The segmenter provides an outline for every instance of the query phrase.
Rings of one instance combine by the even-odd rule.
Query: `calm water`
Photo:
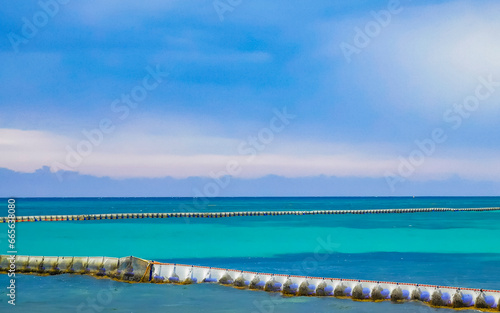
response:
[[[500,289],[500,244],[500,212],[448,212],[404,214],[289,216],[277,217],[242,217],[215,219],[118,220],[114,221],[17,223],[18,254],[66,256],[106,256],[119,257],[132,255],[148,259],[259,271],[302,275],[398,281],[494,289]],[[23,276],[18,279],[18,304],[15,309],[21,312],[59,312],[78,311],[78,305],[90,298],[99,298],[99,307],[80,306],[80,312],[191,312],[202,310],[206,312],[313,312],[431,312],[436,310],[414,303],[395,305],[388,303],[373,304],[334,299],[296,298],[291,299],[259,292],[240,291],[225,287],[199,285],[186,287],[142,284],[126,284],[90,278],[64,275],[55,277],[41,277]],[[221,198],[204,201],[200,199],[183,198],[25,199],[17,199],[17,215],[143,212],[230,211],[262,210],[364,209],[431,207],[477,207],[500,206],[500,198],[442,198]],[[6,224],[0,226],[0,251],[7,250],[6,237]],[[0,299],[0,308],[7,308],[7,296]],[[6,205],[0,215],[6,215],[7,199],[0,199]],[[0,279],[6,285],[7,277],[1,274]]]

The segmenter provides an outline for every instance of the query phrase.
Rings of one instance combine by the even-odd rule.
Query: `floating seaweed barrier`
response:
[[[148,282],[149,280],[145,275],[150,269],[152,265],[150,261],[145,260],[131,256],[121,258],[99,257],[58,257],[36,256],[15,256],[14,260],[12,255],[0,255],[0,273],[6,273],[14,271],[16,273],[40,275],[74,274],[87,275],[112,279],[127,282]]]
[[[32,274],[37,275],[78,274],[107,278],[125,282],[185,284],[210,283],[234,287],[240,289],[259,290],[281,293],[285,296],[305,296],[350,298],[356,301],[390,301],[394,302],[419,301],[431,306],[459,309],[469,308],[484,311],[500,311],[500,291],[419,284],[346,279],[261,273],[210,267],[154,262],[130,256],[122,258],[94,257],[55,257],[33,256],[17,256],[13,261],[12,256],[0,255],[0,273],[6,273],[15,268],[16,273]]]

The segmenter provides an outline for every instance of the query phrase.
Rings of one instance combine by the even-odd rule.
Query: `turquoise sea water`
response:
[[[17,223],[18,254],[23,255],[81,256],[104,256],[119,257],[131,255],[154,260],[240,269],[244,270],[301,275],[410,282],[492,289],[499,289],[500,249],[500,212],[445,212],[439,213],[244,217],[209,219],[188,218],[67,222]],[[23,276],[18,279],[18,312],[38,312],[30,309],[36,306],[39,312],[78,311],[77,305],[89,297],[97,297],[104,284],[120,291],[112,293],[111,300],[100,308],[102,312],[187,312],[203,310],[203,312],[302,312],[306,309],[310,312],[430,312],[435,310],[415,303],[401,305],[364,303],[335,299],[295,298],[291,299],[259,292],[240,291],[218,286],[163,286],[118,283],[77,276],[62,275],[55,277],[41,277]],[[93,213],[281,210],[371,209],[433,207],[481,207],[500,206],[500,198],[448,197],[436,198],[218,198],[209,200],[186,198],[100,198],[16,199],[17,215],[78,214]],[[0,249],[7,251],[6,234],[8,229],[4,223],[0,228]],[[7,296],[0,299],[0,308],[7,307]],[[6,205],[0,216],[7,214],[7,199],[0,199]],[[84,312],[99,312],[97,308],[85,307]],[[6,275],[0,275],[0,281],[7,283]]]

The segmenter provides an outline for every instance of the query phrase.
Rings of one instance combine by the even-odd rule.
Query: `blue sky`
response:
[[[66,1],[44,0],[5,4],[0,11],[0,79],[0,164],[3,188],[14,175],[25,185],[41,180],[38,170],[47,166],[62,184],[66,181],[55,171],[70,171],[85,178],[78,185],[68,182],[63,195],[92,194],[95,178],[113,195],[121,182],[139,186],[143,180],[175,179],[185,188],[178,194],[193,195],[193,180],[203,187],[228,175],[252,188],[253,194],[280,195],[287,192],[272,183],[302,185],[307,195],[349,195],[347,188],[325,187],[325,178],[359,188],[361,195],[443,194],[500,194],[499,128],[500,102],[500,20],[500,4],[495,1],[324,1],[291,4],[287,1],[149,1],[145,4],[134,1]],[[219,195],[243,195],[241,188],[219,185]],[[44,194],[58,195],[58,184]],[[19,195],[44,195],[34,189]]]

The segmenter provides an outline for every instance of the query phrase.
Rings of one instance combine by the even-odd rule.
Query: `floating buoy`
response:
[[[204,282],[209,283],[216,283],[217,281],[217,279],[216,278],[208,277],[209,278],[205,278],[204,281]]]
[[[227,273],[226,273],[219,279],[219,283],[224,285],[228,285],[233,284],[233,278]]]
[[[420,300],[426,302],[428,302],[430,299],[430,293],[426,291],[424,291],[420,293]]]
[[[283,294],[288,295],[295,295],[297,292],[299,287],[298,284],[292,282],[291,279],[287,279],[287,280],[283,285]]]

